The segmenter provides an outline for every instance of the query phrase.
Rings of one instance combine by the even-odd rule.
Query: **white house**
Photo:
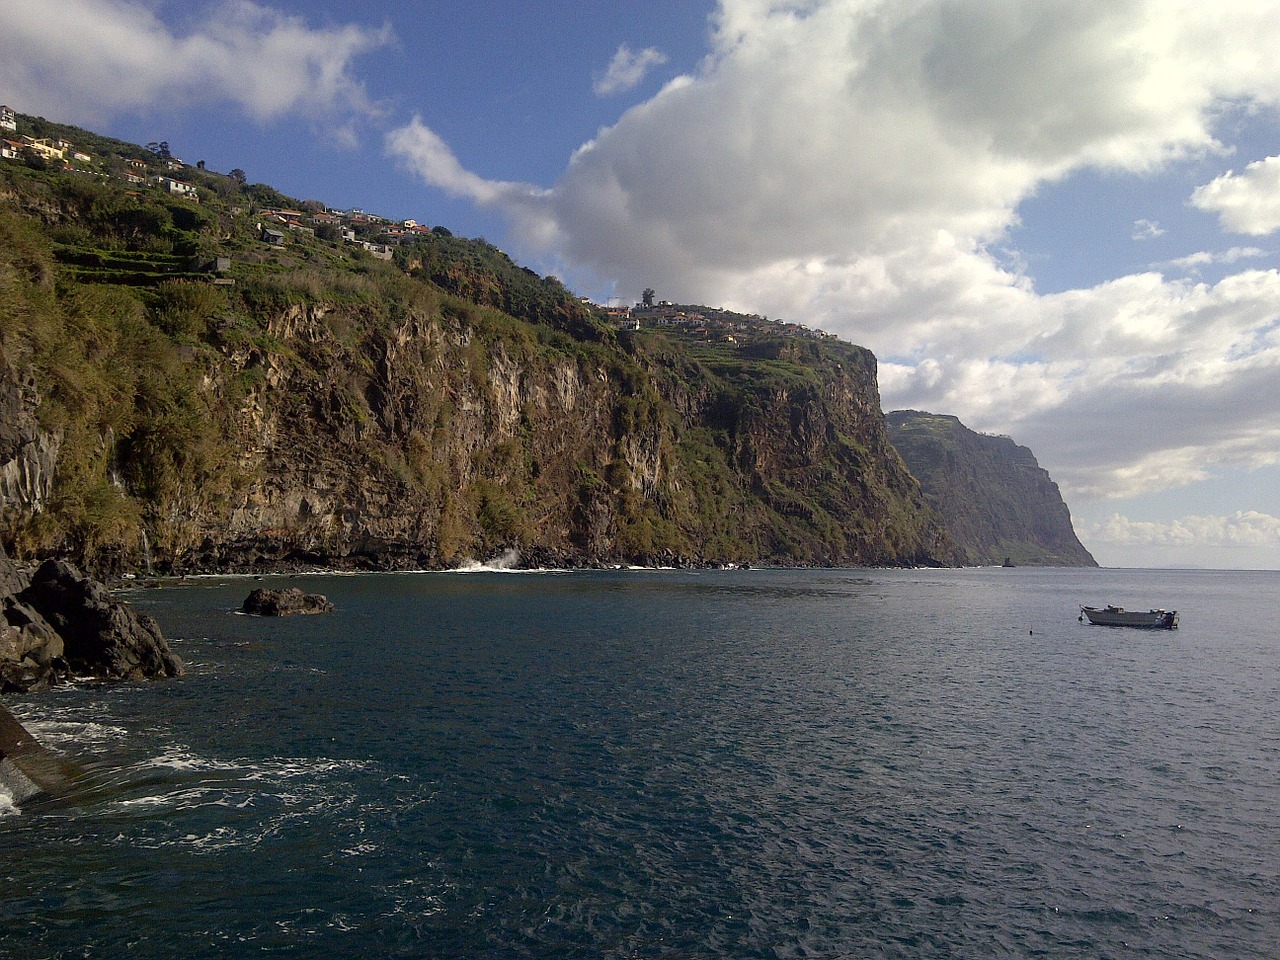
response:
[[[198,201],[198,191],[194,186],[163,175],[155,175],[152,180],[172,194]]]
[[[6,105],[0,106],[0,129],[16,132],[17,128],[15,112]]]

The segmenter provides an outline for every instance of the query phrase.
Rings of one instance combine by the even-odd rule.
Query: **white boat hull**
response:
[[[1089,622],[1096,625],[1119,626],[1153,629],[1175,629],[1178,624],[1178,611],[1166,611],[1161,608],[1143,612],[1135,611],[1127,611],[1122,608],[1111,606],[1100,608],[1081,606],[1081,619],[1088,618]]]

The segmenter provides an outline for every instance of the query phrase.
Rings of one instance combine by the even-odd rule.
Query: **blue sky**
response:
[[[818,326],[877,352],[884,405],[954,413],[976,430],[1008,435],[1031,448],[1062,487],[1082,539],[1103,565],[1280,567],[1280,67],[1280,0],[1105,0],[734,0],[598,4],[285,0],[8,0],[0,6],[0,99],[14,107],[138,142],[167,139],[176,155],[311,199],[434,224],[500,244],[519,260],[598,300],[633,301],[649,285],[663,298],[721,305]]]

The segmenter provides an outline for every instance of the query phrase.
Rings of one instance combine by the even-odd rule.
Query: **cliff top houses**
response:
[[[74,144],[60,137],[38,137],[19,133],[18,117],[15,111],[7,105],[0,105],[0,130],[16,135],[12,137],[0,137],[0,158],[15,160],[33,157],[50,164],[59,164],[65,169],[90,172],[102,177],[111,174],[135,187],[147,183],[148,163],[142,159],[125,157],[112,160],[114,171],[104,171],[91,155],[76,148]],[[198,189],[191,184],[166,174],[150,176],[151,182],[172,195],[199,202]],[[170,174],[186,167],[180,159],[165,156],[157,159]]]

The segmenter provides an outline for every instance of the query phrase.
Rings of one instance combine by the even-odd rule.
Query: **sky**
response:
[[[883,407],[954,414],[975,431],[1007,435],[1030,448],[1062,489],[1080,538],[1103,566],[1280,568],[1280,57],[1280,0],[726,0],[513,4],[500,0],[0,0],[0,103],[134,142],[168,141],[175,156],[225,172],[236,168],[291,195],[479,235],[594,301],[633,303],[647,286],[661,299],[737,309],[821,328],[876,352]]]

